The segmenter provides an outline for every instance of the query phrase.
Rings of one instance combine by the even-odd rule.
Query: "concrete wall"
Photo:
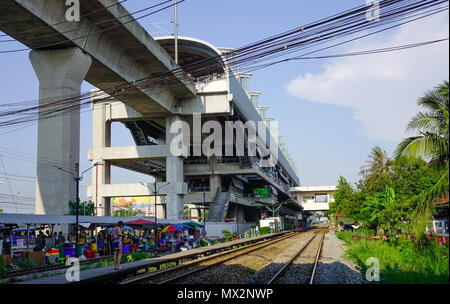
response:
[[[222,231],[226,229],[233,233],[239,234],[244,232],[250,229],[251,225],[252,226],[257,224],[253,222],[243,223],[238,223],[232,222],[228,223],[220,222],[206,222],[206,232],[207,232],[206,236],[209,237],[223,237]]]

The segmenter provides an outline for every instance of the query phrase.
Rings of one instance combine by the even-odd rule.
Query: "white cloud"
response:
[[[287,89],[288,94],[304,99],[316,102],[348,107],[354,110],[354,119],[361,123],[361,131],[366,138],[396,142],[406,136],[405,129],[408,122],[418,110],[416,103],[418,98],[426,91],[449,77],[449,45],[447,41],[416,48],[380,54],[359,56],[336,59],[332,59],[323,65],[323,71],[315,74],[306,73],[289,82]],[[329,53],[339,53],[373,49],[445,38],[449,38],[448,23],[448,12],[404,25],[389,35],[367,38],[344,49],[335,50]]]

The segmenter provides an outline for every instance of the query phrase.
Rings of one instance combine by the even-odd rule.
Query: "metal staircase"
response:
[[[229,207],[231,193],[229,191],[227,192],[221,192],[219,187],[212,203],[210,207],[209,213],[207,221],[210,222],[223,222],[226,215],[227,215],[228,205]]]

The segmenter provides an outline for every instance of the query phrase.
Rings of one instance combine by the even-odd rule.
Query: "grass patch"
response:
[[[348,247],[346,255],[358,265],[362,270],[363,278],[366,270],[373,265],[366,266],[365,261],[370,257],[377,257],[380,263],[380,282],[372,282],[374,283],[397,284],[449,284],[449,248],[446,244],[438,248],[431,242],[424,244],[417,244],[410,240],[402,240],[398,239],[385,242],[357,237],[351,232],[337,232],[337,237],[344,241]]]

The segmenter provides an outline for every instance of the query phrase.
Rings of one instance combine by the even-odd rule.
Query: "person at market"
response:
[[[45,247],[45,236],[42,231],[40,231],[36,239],[36,245],[35,250],[38,251],[42,251]]]
[[[59,243],[58,239],[58,235],[57,232],[54,232],[53,238],[54,240],[55,246]]]
[[[120,266],[121,259],[122,253],[122,232],[121,227],[123,227],[123,223],[124,222],[120,221],[112,228],[111,232],[111,236],[112,246],[114,254],[114,269],[117,270],[123,269]]]
[[[62,232],[60,231],[58,235],[58,243],[63,243],[65,242],[65,238]]]

